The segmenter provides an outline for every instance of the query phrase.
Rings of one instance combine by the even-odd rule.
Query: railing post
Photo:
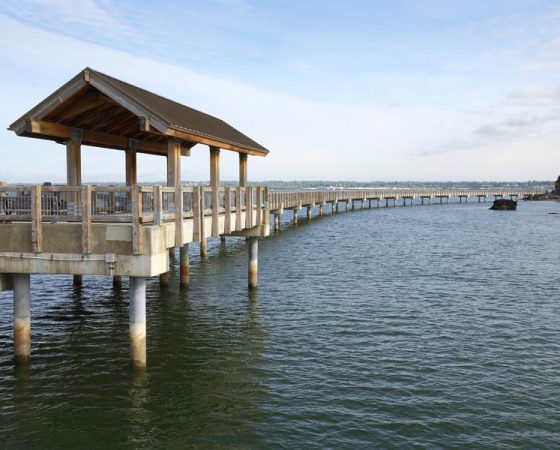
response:
[[[92,189],[91,185],[86,185],[81,187],[82,216],[82,253],[87,254],[91,254],[91,216],[92,210],[91,205]]]
[[[153,186],[153,204],[154,220],[154,224],[159,225],[163,225],[163,196],[160,185]]]
[[[262,197],[262,187],[258,186],[257,188],[256,186],[256,221],[255,225],[259,226],[263,224]]]
[[[6,192],[4,191],[0,191],[0,215],[3,215],[7,213],[6,210]],[[4,187],[8,185],[7,184],[6,182],[0,182],[0,187]]]
[[[253,226],[253,189],[251,186],[247,187],[246,188],[246,199],[245,224],[245,228],[252,228]]]
[[[202,258],[207,255],[206,229],[205,224],[205,213],[204,215],[205,207],[205,188],[201,186],[199,189],[199,197],[200,203],[199,207],[200,215],[200,227],[199,232],[200,250],[200,254]]]
[[[178,185],[175,189],[175,246],[181,247],[183,244],[182,240],[183,222],[183,199],[182,186]]]
[[[270,227],[270,208],[269,195],[268,186],[264,186],[266,187],[263,187],[263,225],[265,226],[265,230],[267,230],[267,234]]]
[[[200,186],[194,186],[192,193],[192,201],[193,223],[193,241],[200,241],[201,231],[201,219],[200,202],[201,204],[200,197]]]
[[[211,195],[212,217],[212,222],[211,233],[212,237],[219,237],[219,186],[211,186]]]
[[[41,185],[36,185],[32,187],[31,198],[32,234],[32,246],[33,252],[38,253],[42,251],[43,236],[42,235],[42,213],[41,190]]]
[[[132,238],[133,244],[133,254],[137,255],[142,254],[143,250],[143,237],[141,227],[142,208],[141,193],[140,187],[138,185],[134,185],[132,189],[132,220],[133,234]]]
[[[237,186],[236,191],[237,191],[236,212],[236,217],[235,230],[238,231],[242,230],[241,218],[242,210],[242,188],[241,186]]]
[[[224,189],[225,203],[224,205],[225,209],[224,232],[224,234],[230,234],[231,232],[231,189],[228,185]]]

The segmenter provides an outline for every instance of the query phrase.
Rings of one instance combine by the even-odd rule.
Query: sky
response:
[[[65,182],[65,147],[54,142],[18,137],[6,127],[87,66],[221,118],[271,150],[267,158],[249,157],[249,179],[253,181],[278,180],[435,181],[486,180],[510,181],[553,180],[560,174],[560,2],[533,0],[486,1],[440,0],[272,1],[232,0],[182,1],[48,0],[3,0],[0,4],[0,151],[0,180],[11,182]],[[124,181],[124,151],[83,147],[83,181]],[[209,178],[209,147],[198,145],[182,161],[182,180],[203,181]],[[138,181],[162,181],[166,174],[164,157],[140,155]],[[236,180],[239,169],[236,153],[221,151],[221,179]]]

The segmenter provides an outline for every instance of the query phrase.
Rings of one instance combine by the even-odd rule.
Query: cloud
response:
[[[0,12],[19,21],[39,27],[53,29],[63,34],[79,36],[85,38],[99,35],[108,38],[122,38],[134,35],[133,29],[124,19],[120,17],[113,3],[109,0],[28,0],[24,1],[18,0],[4,0],[0,6]]]
[[[222,118],[272,150],[268,158],[250,158],[249,177],[254,180],[271,179],[354,179],[359,180],[484,178],[484,169],[469,157],[493,139],[474,132],[485,125],[501,124],[509,118],[517,118],[520,112],[513,103],[521,102],[529,112],[523,97],[528,93],[520,90],[508,100],[511,104],[494,108],[485,101],[473,102],[473,109],[492,112],[473,121],[472,115],[463,112],[464,105],[454,100],[444,104],[416,99],[401,101],[389,108],[371,102],[353,103],[311,100],[305,97],[263,88],[174,64],[162,62],[143,54],[137,55],[63,34],[58,27],[51,31],[17,17],[0,16],[0,39],[11,44],[0,47],[3,64],[0,81],[5,88],[0,93],[0,102],[12,106],[0,112],[0,121],[7,125],[83,68],[89,66]],[[0,170],[0,179],[11,181],[64,180],[64,153],[61,146],[44,141],[19,138],[4,130],[0,132],[0,147],[12,150],[4,153],[4,171]],[[121,152],[88,149],[84,159],[84,180],[123,178],[124,167]],[[187,180],[208,179],[208,152],[205,146],[197,146],[183,164],[183,178]],[[505,173],[495,173],[488,178],[501,179],[529,170],[527,177],[543,178],[550,168],[536,164],[532,166],[520,159]],[[140,163],[140,179],[148,181],[162,180],[165,173],[164,158],[152,157]],[[228,152],[224,152],[222,173],[223,179],[236,179],[238,161]],[[104,18],[106,26],[113,20],[119,20],[118,14],[113,14],[109,3],[89,2],[110,15]],[[500,154],[514,147],[503,140],[500,145],[483,151]],[[69,16],[65,21],[89,23],[93,11],[80,18]],[[423,158],[409,158],[419,149],[434,149]],[[542,102],[552,94],[535,88]],[[540,150],[544,156],[550,152],[548,143],[541,145]],[[63,58],[51,58],[53,47]],[[388,82],[386,88],[398,90],[400,86]],[[450,147],[461,151],[448,155]]]

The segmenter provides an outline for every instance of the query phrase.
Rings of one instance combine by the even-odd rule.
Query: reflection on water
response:
[[[14,366],[11,350],[12,294],[0,293],[0,448],[98,447],[109,448],[264,448],[479,447],[555,447],[559,446],[560,403],[558,399],[560,304],[558,261],[560,246],[558,235],[558,203],[522,203],[517,213],[495,213],[480,205],[366,210],[283,225],[282,231],[261,242],[259,290],[247,292],[247,248],[244,239],[210,242],[208,258],[199,259],[197,245],[191,245],[191,287],[179,290],[177,260],[173,263],[170,287],[161,290],[157,279],[150,280],[147,287],[148,371],[132,372],[128,365],[128,283],[124,278],[122,289],[113,289],[111,277],[84,277],[84,287],[73,288],[71,277],[32,277],[32,358],[30,364]]]

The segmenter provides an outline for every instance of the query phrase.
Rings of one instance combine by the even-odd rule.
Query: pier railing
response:
[[[209,236],[218,236],[221,231],[226,234],[266,224],[268,203],[268,188],[260,186],[251,187],[229,186],[215,188],[204,186],[165,187],[161,186],[93,186],[89,185],[77,186],[7,185],[0,187],[0,222],[31,222],[33,251],[41,253],[43,223],[82,222],[82,253],[91,253],[91,223],[131,223],[133,228],[133,254],[142,254],[142,234],[139,229],[144,225],[162,224],[166,222],[175,222],[176,245],[182,245],[182,225],[185,220],[193,221],[193,235],[199,241]],[[208,222],[211,230],[206,230]],[[224,222],[220,225],[221,216]]]
[[[517,197],[538,194],[545,191],[532,189],[354,189],[334,190],[284,192],[269,192],[270,211],[275,211],[283,209],[291,209],[304,206],[317,205],[328,203],[375,200],[390,199],[406,199],[444,197],[482,197],[493,196],[498,197],[513,196]]]

